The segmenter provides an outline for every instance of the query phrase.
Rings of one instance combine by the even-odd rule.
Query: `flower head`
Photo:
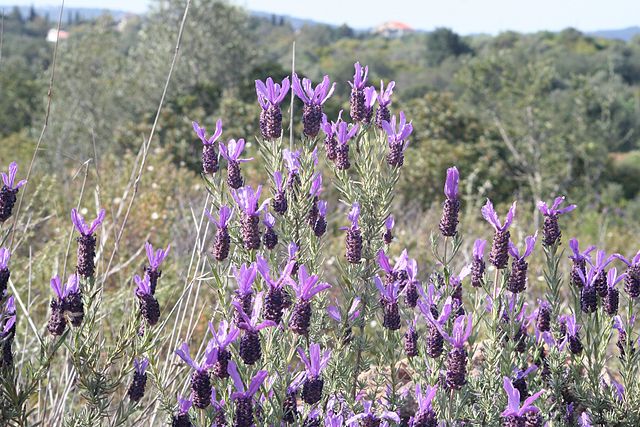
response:
[[[168,254],[170,250],[170,245],[168,245],[166,249],[157,249],[154,254],[154,249],[150,242],[145,242],[145,248],[150,267],[155,270],[157,270]]]
[[[256,332],[268,327],[276,326],[276,323],[270,320],[266,320],[260,323],[258,321],[261,311],[263,303],[263,293],[261,292],[256,296],[250,318],[245,312],[241,303],[237,301],[233,301],[232,304],[236,309],[241,319],[238,325],[239,328],[247,331]]]
[[[451,335],[447,334],[445,331],[441,331],[441,333],[446,340],[455,348],[463,348],[465,343],[469,338],[471,334],[472,330],[472,314],[462,315],[457,317],[454,323]]]
[[[354,78],[353,76],[354,81],[349,83],[353,89],[363,89],[366,83],[368,72],[368,66],[362,67],[358,61],[354,65],[355,71]]]
[[[228,372],[232,379],[236,390],[232,395],[232,399],[244,398],[251,399],[259,390],[262,384],[268,376],[268,372],[264,370],[257,372],[250,382],[249,387],[246,389],[237,369],[236,363],[230,360],[228,367]]]
[[[195,121],[192,122],[193,128],[197,135],[204,145],[213,145],[222,134],[222,120],[218,119],[216,123],[216,129],[213,135],[209,138],[206,137],[206,128],[202,127]]]
[[[298,271],[298,283],[294,282],[290,285],[294,288],[297,297],[302,300],[309,301],[312,297],[321,292],[330,288],[332,286],[325,282],[318,283],[320,278],[316,275],[309,275],[305,266],[301,265]]]
[[[515,245],[511,242],[509,242],[509,252],[512,257],[519,260],[524,260],[525,258],[530,256],[533,251],[537,237],[538,233],[537,230],[533,236],[527,236],[525,239],[525,249],[521,255],[519,251]]]
[[[513,385],[509,377],[503,377],[503,385],[507,395],[508,401],[507,408],[500,414],[504,417],[513,416],[520,417],[532,412],[536,414],[539,410],[533,403],[544,391],[543,389],[529,397],[520,406],[520,392]]]
[[[401,111],[399,114],[399,119],[400,120],[396,121],[396,115],[392,116],[390,122],[384,121],[381,123],[383,128],[387,134],[389,144],[390,143],[394,143],[405,142],[405,146],[409,144],[407,139],[411,134],[413,130],[412,122],[407,123],[406,118],[404,112]]]
[[[444,326],[447,322],[451,314],[452,310],[453,301],[450,296],[446,299],[436,319],[432,312],[431,308],[434,303],[435,297],[435,289],[433,285],[429,285],[428,294],[423,296],[417,303],[420,310],[428,321],[441,331]]]
[[[192,401],[189,399],[184,399],[182,396],[178,395],[178,413],[182,415],[187,414],[189,411],[192,405]]]
[[[389,215],[385,221],[385,228],[388,230],[392,230],[395,225],[395,220],[393,215]]]
[[[218,348],[211,346],[207,346],[203,360],[203,361],[200,365],[192,359],[190,355],[189,347],[187,343],[183,343],[175,352],[185,363],[195,370],[202,370],[210,368],[214,364],[217,359],[218,352]]]
[[[135,358],[133,362],[135,371],[140,374],[144,374],[149,364],[149,360],[145,357],[141,357],[139,358]]]
[[[253,216],[257,216],[268,204],[269,200],[265,200],[260,206],[258,204],[262,189],[260,184],[255,192],[251,186],[248,185],[233,191],[232,195],[239,207],[246,215]]]
[[[554,203],[549,207],[544,201],[540,201],[537,203],[537,207],[544,216],[556,216],[567,213],[573,210],[577,207],[575,204],[569,205],[561,209],[558,209],[561,204],[565,201],[565,196],[560,196],[555,198]]]
[[[415,394],[418,405],[419,411],[427,411],[431,409],[431,404],[436,394],[438,386],[426,386],[424,391],[419,383],[418,383],[415,388]]]
[[[101,225],[104,220],[106,213],[105,209],[100,210],[97,217],[90,226],[87,225],[82,215],[78,211],[77,209],[73,208],[71,211],[71,219],[76,229],[84,236],[88,236],[94,233],[97,228]]]
[[[291,277],[292,272],[295,266],[295,261],[291,260],[288,262],[277,280],[271,277],[270,268],[266,259],[258,254],[256,262],[258,272],[260,273],[266,283],[272,288],[280,289],[286,284],[295,283]]]
[[[447,175],[445,183],[444,191],[445,195],[448,199],[458,199],[459,172],[455,166],[447,169]]]
[[[350,139],[352,139],[356,134],[358,132],[359,126],[358,124],[353,125],[349,125],[347,122],[342,121],[337,124],[335,133],[336,139],[339,145],[344,145],[348,143]]]
[[[360,314],[359,306],[361,302],[361,297],[355,297],[348,311],[347,316],[347,321],[351,322],[358,318]],[[333,319],[338,322],[342,322],[342,315],[337,305],[331,305],[327,307],[327,312],[329,316]]]
[[[473,257],[476,259],[483,259],[485,247],[486,247],[487,241],[482,239],[478,239],[474,242],[473,253]]]
[[[220,207],[218,220],[216,220],[208,209],[205,209],[205,213],[208,217],[218,228],[222,229],[226,228],[229,221],[233,215],[233,210],[225,205],[223,205]]]
[[[326,368],[331,355],[331,350],[327,350],[321,354],[320,345],[316,343],[311,343],[309,347],[309,357],[307,357],[303,349],[299,347],[296,349],[301,360],[305,365],[308,378],[313,378],[318,376],[322,370]]]
[[[351,222],[351,226],[349,227],[342,227],[341,229],[349,229],[355,230],[359,228],[359,219],[361,210],[360,209],[360,205],[358,202],[354,202],[348,214],[348,218]]]
[[[263,110],[267,109],[271,106],[279,106],[286,96],[288,94],[290,86],[289,77],[284,78],[281,84],[275,83],[271,77],[268,77],[265,83],[259,80],[255,80],[255,84],[258,100]]]
[[[11,162],[8,168],[8,174],[3,172],[1,174],[4,185],[10,190],[17,190],[23,186],[28,182],[25,180],[21,180],[16,185],[15,180],[18,170],[18,166],[16,162]]]
[[[640,263],[640,251],[638,251],[633,257],[628,259],[623,256],[619,254],[617,254],[611,255],[614,257],[620,260],[630,267]]]
[[[67,283],[63,285],[60,279],[57,275],[52,278],[50,282],[50,286],[60,301],[61,300],[65,299],[68,295],[79,292],[79,282],[76,273],[69,276]]]
[[[501,223],[491,201],[488,198],[486,204],[482,207],[481,211],[484,218],[486,220],[494,227],[496,231],[500,232],[504,232],[509,228],[512,223],[516,213],[516,202],[514,201],[505,219],[504,224]]]
[[[391,96],[393,92],[395,85],[395,81],[390,81],[386,88],[384,87],[384,83],[381,79],[380,86],[380,91],[378,97],[378,102],[381,107],[385,107],[391,104]]]
[[[283,157],[288,170],[290,174],[295,174],[299,173],[300,163],[299,159],[302,151],[298,150],[292,151],[288,149],[283,149]]]
[[[398,299],[400,288],[401,283],[398,281],[394,281],[389,283],[385,285],[378,275],[374,277],[374,282],[381,296],[386,302],[391,303],[396,303]]]
[[[225,320],[221,320],[218,326],[217,331],[214,326],[211,322],[208,322],[208,327],[213,336],[212,342],[215,343],[218,349],[218,352],[225,350],[230,344],[236,340],[239,334],[240,330],[232,323],[230,323]]]
[[[222,142],[219,143],[220,147],[220,152],[223,157],[228,161],[234,161],[238,163],[242,163],[247,162],[253,160],[253,158],[249,158],[245,159],[240,157],[245,146],[245,140],[241,138],[237,140],[231,138],[226,145]]]
[[[364,88],[365,107],[370,114],[375,103],[378,98],[378,94],[373,86],[369,86]]]
[[[584,252],[580,252],[579,247],[579,243],[577,239],[574,238],[569,241],[569,245],[573,253],[573,256],[568,257],[575,261],[588,260],[590,259],[590,253],[597,248],[593,245],[588,247]]]
[[[144,295],[151,295],[153,294],[150,283],[149,276],[145,275],[142,279],[139,275],[134,275],[134,281],[137,285],[135,291],[136,295],[140,297]]]
[[[252,288],[251,288],[257,274],[257,266],[255,263],[249,264],[251,265],[242,264],[239,269],[234,266],[233,271],[238,286],[238,290],[240,294],[244,295],[252,292]]]
[[[0,248],[0,270],[6,269],[8,268],[8,264],[10,260],[11,256],[10,250],[6,248]]]
[[[335,83],[331,84],[329,77],[326,74],[323,78],[322,82],[317,85],[314,90],[311,80],[303,78],[301,82],[298,76],[294,72],[292,80],[292,89],[296,96],[307,105],[323,105],[333,93],[335,88]]]

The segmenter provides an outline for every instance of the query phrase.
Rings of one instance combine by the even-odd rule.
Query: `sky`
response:
[[[237,4],[253,10],[310,19],[331,24],[346,24],[355,28],[368,28],[387,21],[401,21],[417,29],[430,30],[439,27],[448,27],[462,34],[487,33],[494,34],[507,30],[530,32],[545,30],[555,31],[570,27],[585,31],[608,29],[618,29],[633,26],[640,26],[640,0],[232,0]],[[66,0],[65,5],[69,7],[83,7],[116,9],[140,13],[146,10],[152,0]],[[27,5],[46,6],[60,4],[54,0],[0,0],[0,5]]]

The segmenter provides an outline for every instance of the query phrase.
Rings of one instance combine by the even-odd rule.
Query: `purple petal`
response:
[[[332,305],[327,307],[327,311],[328,315],[336,321],[341,323],[341,315],[339,309],[335,306]]]
[[[456,167],[452,167],[447,170],[446,182],[445,183],[444,192],[447,198],[451,200],[457,199],[458,195],[458,191],[459,173]]]
[[[268,375],[268,372],[265,370],[261,370],[254,376],[249,386],[248,392],[249,396],[251,396],[255,395]]]
[[[245,390],[244,385],[240,376],[238,372],[237,367],[234,361],[229,361],[227,369],[227,371],[233,382],[236,390],[241,393],[244,393]]]
[[[51,279],[50,284],[51,288],[60,300],[64,298],[64,294],[59,276],[56,275]]]
[[[497,231],[501,231],[502,227],[500,221],[491,201],[488,198],[486,204],[482,207],[481,211],[483,218],[489,222]]]

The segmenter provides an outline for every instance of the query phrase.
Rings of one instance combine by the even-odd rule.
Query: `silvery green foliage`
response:
[[[467,235],[458,183],[465,173],[454,168],[442,172],[444,219],[422,241],[432,249],[429,259],[412,259],[410,248],[402,250],[391,232],[396,223],[402,224],[403,211],[393,211],[395,191],[414,124],[400,112],[378,126],[355,113],[358,123],[346,123],[342,117],[324,118],[320,129],[342,149],[341,158],[325,153],[324,135],[289,134],[286,116],[282,135],[235,145],[233,156],[225,155],[218,170],[201,175],[207,189],[197,231],[196,266],[189,265],[184,290],[161,279],[160,264],[182,259],[164,260],[168,251],[155,252],[149,244],[145,277],[135,276],[136,287],[120,295],[129,315],[116,325],[104,308],[103,250],[97,250],[96,277],[79,277],[85,315],[79,326],[68,326],[58,338],[43,334],[43,327],[17,317],[20,338],[33,337],[27,358],[2,365],[1,416],[9,423],[23,425],[39,419],[48,384],[58,380],[65,396],[55,400],[69,405],[57,415],[64,425],[220,425],[223,419],[230,425],[328,425],[437,425],[578,425],[639,425],[638,332],[633,323],[636,302],[628,292],[621,292],[617,317],[601,296],[594,313],[581,310],[581,291],[604,277],[609,291],[636,273],[640,257],[579,250],[577,241],[569,241],[574,257],[567,257],[558,221],[546,230],[554,235],[536,246],[536,230],[518,222],[514,203],[503,223],[489,200],[481,212],[488,222],[486,234],[507,242],[491,242],[502,261],[486,268],[485,241]],[[241,157],[243,162],[257,162],[262,168],[259,177],[244,175],[242,185],[230,185],[226,169]],[[14,353],[5,343],[16,331],[8,320],[16,310],[3,300],[2,316],[3,358]],[[375,90],[366,85],[367,68],[356,64],[353,87],[367,91],[367,108],[375,108]],[[522,266],[536,257],[544,260],[543,289],[533,279],[538,273]],[[240,141],[243,135],[226,135],[218,123],[213,144]],[[274,248],[264,248],[265,223],[279,237]],[[145,387],[135,386],[136,402],[126,396],[134,379],[145,373]],[[509,291],[514,260],[519,269],[517,293]],[[529,236],[521,241],[510,240],[507,228]],[[197,138],[210,141],[204,127],[196,126]],[[315,232],[318,217],[325,221],[326,234]],[[571,269],[578,253],[586,268]],[[64,310],[65,287],[55,290]],[[258,88],[259,95],[269,91],[269,81]],[[168,298],[167,288],[177,289],[178,297]],[[224,230],[224,252],[220,248],[219,230]],[[149,322],[149,302],[153,302],[154,320]],[[68,375],[53,367],[66,364]],[[249,158],[251,144],[257,158]],[[475,242],[471,251],[464,241]]]

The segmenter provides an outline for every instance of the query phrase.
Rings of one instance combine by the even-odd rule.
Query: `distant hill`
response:
[[[632,39],[635,35],[640,35],[640,26],[635,26],[622,29],[606,30],[601,30],[587,33],[587,34],[598,37],[628,41]]]
[[[118,20],[126,15],[130,15],[130,12],[105,8],[87,8],[65,7],[62,19],[64,24],[76,20],[76,18],[83,20],[93,20],[105,14],[110,14],[114,19]],[[37,15],[39,16],[46,17],[51,21],[57,21],[59,13],[59,6],[53,5],[49,6],[39,6],[34,8]],[[23,18],[29,17],[31,6],[18,6],[18,7]],[[0,7],[4,9],[4,14],[10,14],[15,6],[4,4],[0,4]]]

